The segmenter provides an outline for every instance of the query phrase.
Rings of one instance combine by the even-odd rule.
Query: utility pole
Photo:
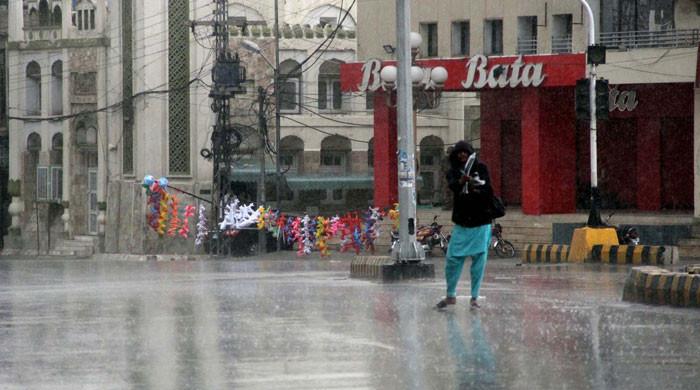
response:
[[[215,4],[214,17],[212,21],[200,21],[190,23],[193,30],[196,25],[212,26],[215,39],[215,63],[212,69],[213,84],[209,96],[212,100],[212,110],[216,116],[216,121],[211,138],[212,143],[211,150],[204,149],[201,153],[203,157],[212,160],[213,170],[211,223],[212,241],[215,245],[216,252],[221,253],[222,247],[218,221],[222,218],[224,203],[227,195],[230,191],[232,160],[233,151],[241,144],[241,134],[230,124],[230,100],[237,93],[245,93],[245,88],[242,84],[245,80],[245,68],[241,67],[238,54],[232,55],[229,48],[229,25],[235,25],[228,20],[228,0],[213,0]]]
[[[413,114],[413,96],[411,74],[412,56],[410,42],[410,0],[396,0],[397,22],[397,66],[398,70],[397,89],[397,114],[398,134],[399,198],[400,219],[399,234],[399,249],[392,254],[398,262],[419,262],[425,259],[425,254],[422,247],[416,240],[416,201],[416,171]]]
[[[265,112],[265,100],[266,96],[265,89],[261,87],[258,87],[258,110],[259,128],[260,142],[258,154],[259,154],[260,174],[258,179],[257,198],[256,200],[258,207],[264,207],[266,202],[266,160],[265,155],[267,131],[267,120]],[[265,228],[258,231],[258,253],[262,254],[266,253],[267,244]]]

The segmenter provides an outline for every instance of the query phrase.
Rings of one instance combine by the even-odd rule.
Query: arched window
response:
[[[59,132],[53,135],[51,142],[51,149],[50,158],[52,166],[62,166],[63,158],[63,134]]]
[[[61,133],[56,133],[52,138],[52,150],[55,151],[62,151],[63,149],[63,134]]]
[[[340,75],[340,65],[342,62],[338,60],[330,60],[325,62],[319,67],[318,90],[318,108],[322,110],[341,110],[342,108],[343,95],[341,90]]]
[[[444,144],[441,138],[431,135],[422,139],[420,143],[420,160],[419,169],[422,180],[422,185],[418,194],[420,203],[425,204],[440,203],[442,198],[441,183],[443,175],[441,163],[444,156]]]
[[[97,143],[97,132],[96,128],[91,126],[87,128],[83,121],[79,121],[76,126],[76,142],[77,146],[85,148],[92,148],[96,147]]]
[[[96,28],[95,15],[96,9],[94,5],[91,1],[87,0],[81,0],[78,4],[74,6],[73,23],[80,31],[87,30],[93,30]]]
[[[59,27],[62,25],[62,12],[60,7],[56,5],[53,9],[52,18],[53,25]]]
[[[54,62],[51,69],[51,111],[52,115],[61,115],[63,112],[63,70],[62,61],[58,60],[59,61]]]
[[[280,142],[280,164],[283,170],[288,170],[293,173],[301,173],[303,169],[303,157],[304,145],[303,140],[295,136],[285,136]]]
[[[291,60],[286,60],[280,64],[280,90],[281,100],[280,109],[285,112],[290,113],[299,113],[301,109],[301,96],[302,90],[301,68],[298,62]]]
[[[334,135],[324,138],[321,144],[321,166],[324,171],[338,173],[347,173],[349,170],[349,160],[351,149],[351,144],[349,139],[341,136]]]
[[[51,23],[51,16],[49,7],[48,2],[47,0],[41,0],[39,3],[39,22],[40,26],[49,26]]]
[[[34,8],[33,8],[29,11],[28,20],[28,27],[34,27],[39,26],[39,18],[38,11]]]
[[[27,141],[27,151],[32,152],[39,152],[41,149],[41,136],[37,133],[33,132],[28,136]]]
[[[431,135],[422,139],[420,143],[420,163],[421,167],[426,166],[440,166],[442,158],[444,154],[444,144],[441,138]]]
[[[37,62],[33,61],[27,65],[26,72],[26,84],[25,88],[26,98],[26,111],[27,115],[41,115],[41,67]]]

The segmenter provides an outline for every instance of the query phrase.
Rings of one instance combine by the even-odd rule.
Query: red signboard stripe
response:
[[[517,76],[521,76],[527,65],[541,64],[541,70],[544,80],[538,87],[551,87],[574,86],[578,79],[585,77],[586,65],[585,54],[578,54],[535,55],[522,56],[522,65]],[[447,69],[448,77],[444,87],[444,91],[474,91],[486,89],[494,89],[486,85],[482,88],[477,88],[471,85],[467,88],[462,84],[467,78],[470,58],[452,58],[448,59],[426,59],[418,60],[417,64],[424,68],[431,68],[441,66]],[[363,67],[366,63],[350,63],[341,65],[341,87],[345,92],[354,91],[359,91],[363,80]],[[506,57],[489,57],[486,63],[482,65],[482,75],[488,75],[492,68],[498,65],[508,66],[505,76],[509,78],[513,76],[513,64],[520,58],[516,56],[508,56]],[[395,61],[382,61],[382,67],[395,64]],[[475,73],[475,81],[479,80],[479,73]],[[530,74],[532,75],[533,66],[530,66]]]

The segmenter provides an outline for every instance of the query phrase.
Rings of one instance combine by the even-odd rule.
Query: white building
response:
[[[214,3],[208,0],[135,1],[131,0],[27,0],[10,2],[8,31],[10,180],[12,227],[5,244],[9,248],[47,252],[56,248],[78,247],[80,242],[94,243],[107,252],[146,252],[192,248],[189,241],[160,239],[145,226],[146,200],[140,183],[145,174],[169,178],[172,185],[208,199],[212,189],[212,164],[200,156],[200,151],[211,146],[210,136],[215,120],[208,94],[213,58],[211,27],[198,25],[191,29],[190,21],[211,20]],[[364,96],[341,96],[338,84],[338,63],[355,60],[356,7],[347,12],[329,1],[285,1],[280,9],[281,39],[280,71],[283,75],[284,100],[281,139],[281,158],[286,175],[285,207],[340,207],[349,199],[359,199],[364,208],[371,195],[371,168],[367,155],[373,131]],[[229,14],[235,21],[266,21],[231,30],[231,47],[239,52],[253,82],[248,85],[248,94],[234,98],[234,106],[245,109],[233,112],[233,122],[256,126],[256,119],[245,116],[258,86],[272,85],[272,73],[261,56],[239,49],[241,39],[257,41],[267,59],[275,61],[272,49],[273,0],[231,2]],[[235,167],[233,178],[243,191],[249,188],[246,183],[257,179],[258,167],[243,156]],[[274,170],[274,158],[267,156],[268,173]],[[269,138],[274,141],[275,129],[271,119]],[[344,182],[329,183],[340,176],[347,177]]]

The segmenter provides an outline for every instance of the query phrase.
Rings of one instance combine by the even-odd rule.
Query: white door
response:
[[[91,235],[97,235],[98,231],[97,224],[98,209],[97,192],[97,169],[91,168],[88,171],[88,233]]]

